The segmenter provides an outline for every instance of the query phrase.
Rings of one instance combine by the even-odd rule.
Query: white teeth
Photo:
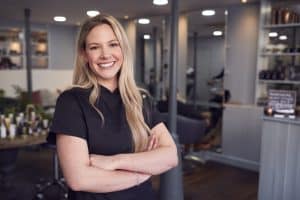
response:
[[[107,68],[113,66],[114,62],[109,62],[111,63],[105,63],[99,64],[100,67]]]

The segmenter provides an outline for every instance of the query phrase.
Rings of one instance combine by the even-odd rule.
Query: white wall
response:
[[[33,70],[32,73],[32,85],[33,91],[40,89],[48,89],[52,91],[54,91],[57,89],[64,89],[69,86],[71,85],[72,81],[73,70]],[[11,85],[15,85],[19,86],[25,90],[27,90],[26,71],[24,70],[3,70],[1,71],[0,72],[0,88],[5,90],[5,96],[12,97],[16,96],[14,89]]]
[[[227,49],[226,58],[227,62],[226,71],[227,71],[224,82],[224,87],[229,89],[231,93],[231,101],[236,102],[243,104],[254,104],[255,86],[256,72],[257,49],[259,18],[259,5],[253,4],[254,5],[238,6],[232,7],[228,9],[228,21],[227,28],[228,32]]]

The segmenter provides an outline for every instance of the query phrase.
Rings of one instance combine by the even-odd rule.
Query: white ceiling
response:
[[[155,6],[152,4],[152,0],[0,0],[0,20],[13,20],[24,21],[24,9],[28,7],[31,11],[30,21],[36,23],[58,23],[53,21],[53,17],[56,15],[62,15],[66,17],[68,21],[61,23],[68,25],[78,25],[87,18],[86,13],[87,10],[98,10],[101,12],[110,14],[120,19],[124,18],[126,14],[130,19],[134,19],[142,17],[150,17],[151,21],[151,25],[138,25],[138,34],[151,33],[154,26],[161,28],[163,16],[168,16],[171,12],[170,2],[167,6]],[[241,0],[179,0],[179,9],[181,13],[187,13],[189,25],[189,34],[192,34],[195,30],[201,36],[211,35],[212,31],[216,29],[224,29],[225,21],[224,10],[230,6],[241,4]],[[211,8],[216,9],[216,15],[212,17],[204,17],[200,15],[201,10]],[[248,3],[253,3],[261,0],[248,0]]]
[[[53,16],[58,15],[63,15],[67,17],[67,22],[64,24],[78,24],[86,18],[86,11],[92,9],[96,9],[102,12],[111,14],[116,17],[121,18],[127,15],[131,18],[135,18],[147,16],[167,15],[170,14],[170,3],[165,6],[155,6],[152,4],[152,0],[0,0],[0,19],[5,19],[24,20],[24,9],[28,7],[31,11],[31,22],[53,23]],[[207,8],[226,7],[235,4],[240,4],[240,0],[179,0],[179,8],[181,12],[192,11]],[[248,0],[248,2],[256,2],[260,0]]]

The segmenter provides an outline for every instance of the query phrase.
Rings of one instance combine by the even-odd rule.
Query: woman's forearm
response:
[[[176,149],[168,147],[160,147],[151,151],[136,153],[120,154],[112,156],[93,155],[91,158],[91,164],[96,167],[101,168],[112,170],[116,169],[143,173],[155,175],[162,173],[176,166],[178,162],[178,158]]]
[[[98,193],[104,193],[118,191],[133,187],[138,185],[144,182],[150,178],[150,175],[143,174],[135,172],[130,172],[122,170],[115,170],[113,171],[100,169],[95,167],[90,166],[81,171],[81,174],[73,175],[79,179],[73,178],[71,183],[67,178],[67,183],[70,188],[75,191],[80,191]]]

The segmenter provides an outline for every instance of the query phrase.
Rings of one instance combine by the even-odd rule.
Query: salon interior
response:
[[[88,0],[67,0],[63,1],[55,0],[36,1],[32,0],[1,0],[0,13],[0,112],[1,116],[0,153],[0,200],[55,199],[67,199],[67,187],[60,171],[55,148],[47,146],[45,139],[50,125],[58,95],[72,84],[77,36],[81,22],[100,13],[108,13],[120,20],[128,36],[135,59],[135,79],[139,87],[148,90],[155,102],[157,110],[167,116],[166,124],[176,124],[175,129],[169,131],[176,140],[181,164],[171,172],[151,178],[159,200],[222,200],[226,199],[239,200],[293,200],[300,199],[300,70],[300,0],[184,0],[141,1],[137,0]],[[24,118],[28,121],[20,127],[20,118]]]

